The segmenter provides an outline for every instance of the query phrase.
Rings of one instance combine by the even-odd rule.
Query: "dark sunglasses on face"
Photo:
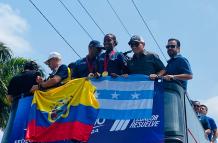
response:
[[[194,105],[194,107],[200,107],[200,105]]]
[[[176,45],[167,45],[166,47],[167,49],[172,48],[176,48]]]
[[[140,43],[141,42],[132,42],[128,45],[130,45],[130,47],[138,47]]]

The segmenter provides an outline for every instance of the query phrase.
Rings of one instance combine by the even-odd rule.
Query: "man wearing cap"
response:
[[[60,86],[62,85],[71,79],[69,70],[67,66],[63,64],[61,64],[61,54],[57,52],[51,52],[48,58],[44,63],[49,66],[49,67],[52,71],[52,72],[49,76],[46,81],[43,81],[42,78],[39,77],[37,81],[38,83],[38,85],[34,85],[31,90],[32,91],[34,91],[38,89],[44,90],[47,89]]]
[[[164,68],[165,69],[164,65],[157,54],[149,52],[144,49],[145,43],[142,37],[138,36],[139,35],[133,35],[128,43],[132,50],[133,50],[134,54],[130,61],[128,62],[128,66],[129,74],[143,74],[147,75],[152,79],[154,79],[158,77],[158,76],[162,76],[165,72]]]
[[[98,72],[103,76],[111,76],[116,77],[120,75],[128,73],[127,72],[127,62],[125,56],[120,52],[116,52],[114,49],[115,47],[118,43],[116,39],[115,35],[110,33],[111,34],[106,34],[104,38],[104,47],[106,51],[106,52],[101,54],[98,61]]]
[[[187,80],[189,80],[193,77],[190,65],[187,59],[183,57],[180,53],[180,42],[178,39],[172,38],[170,39],[169,39],[166,47],[168,55],[170,56],[170,60],[168,60],[168,63],[166,67],[166,74],[164,77],[165,80],[175,80],[180,82],[182,87],[186,90],[187,90]]]
[[[100,42],[96,40],[93,40],[89,43],[88,48],[88,55],[85,57],[81,59],[76,61],[72,68],[73,69],[72,76],[74,78],[80,78],[90,76],[95,76],[97,73],[97,59],[103,48],[103,47],[100,43]]]

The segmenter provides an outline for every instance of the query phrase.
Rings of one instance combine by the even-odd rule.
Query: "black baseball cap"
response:
[[[141,36],[135,35],[131,37],[129,42],[128,43],[129,45],[133,43],[134,42],[139,42],[144,43],[144,40]]]
[[[92,40],[91,42],[90,40],[89,47],[102,48],[104,47],[100,44],[100,42],[96,40]]]

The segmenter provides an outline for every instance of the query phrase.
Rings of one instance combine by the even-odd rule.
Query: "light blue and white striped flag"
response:
[[[147,76],[141,75],[131,75],[126,78],[120,77],[114,79],[110,77],[106,77],[96,80],[92,80],[92,83],[97,87],[96,96],[100,103],[100,111],[98,117],[98,118],[111,119],[125,120],[150,118],[152,115],[153,100],[154,92],[154,81],[151,81]]]

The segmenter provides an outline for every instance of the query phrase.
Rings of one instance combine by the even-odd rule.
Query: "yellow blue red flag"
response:
[[[33,142],[46,142],[66,140],[72,140],[72,139],[85,142],[87,141],[89,137],[98,114],[99,104],[94,95],[95,89],[91,82],[84,78],[72,80],[60,87],[44,92],[39,90],[34,93],[34,97],[32,103],[29,116],[26,137],[27,140]]]

